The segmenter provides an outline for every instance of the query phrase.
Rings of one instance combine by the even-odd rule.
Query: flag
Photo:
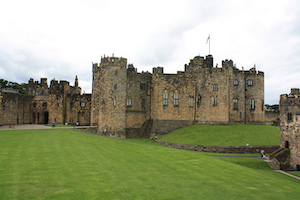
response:
[[[207,39],[206,45],[210,39],[210,34]]]

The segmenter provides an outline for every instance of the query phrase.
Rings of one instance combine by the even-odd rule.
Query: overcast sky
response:
[[[232,59],[240,70],[243,66],[247,71],[255,65],[257,70],[265,72],[265,104],[278,104],[280,94],[290,93],[290,88],[300,87],[300,0],[294,0],[275,1],[245,0],[156,0],[147,1],[137,0],[22,0],[0,0],[0,78],[20,83],[27,83],[30,78],[40,81],[42,77],[48,78],[48,82],[54,78],[58,80],[68,80],[72,86],[77,74],[82,92],[90,93],[92,84],[92,62],[99,63],[101,56],[106,55],[126,58],[140,71],[147,71],[152,72],[152,67],[163,66],[165,73],[174,73],[184,70],[184,66],[191,59],[199,55],[204,56],[208,54],[208,45],[206,41],[210,33],[211,39],[211,53],[214,58],[215,65],[221,66],[222,60]]]

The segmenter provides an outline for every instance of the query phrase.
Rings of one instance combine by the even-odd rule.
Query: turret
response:
[[[78,79],[77,74],[75,78],[75,83],[74,85],[77,89],[78,85]]]

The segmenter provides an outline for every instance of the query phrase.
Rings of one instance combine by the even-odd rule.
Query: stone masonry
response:
[[[0,91],[0,98],[1,102],[0,113],[0,124],[50,124],[55,121],[58,124],[67,124],[90,125],[91,94],[85,94],[81,95],[81,89],[78,85],[78,79],[76,75],[74,86],[70,86],[68,81],[58,81],[54,79],[51,82],[50,87],[48,87],[47,80],[46,78],[41,78],[41,82],[35,81],[31,78],[28,83],[28,93],[27,95],[15,93],[8,91]]]
[[[131,137],[131,135],[138,135],[141,137],[149,137],[154,134],[164,134],[181,127],[194,124],[219,124],[242,123],[251,123],[260,124],[264,122],[264,72],[257,72],[255,66],[248,71],[237,69],[232,60],[226,60],[222,62],[222,68],[213,67],[213,57],[209,54],[206,58],[197,56],[185,65],[185,70],[181,71],[176,74],[164,74],[162,67],[153,68],[153,73],[146,72],[138,73],[132,64],[127,65],[127,59],[114,57],[102,57],[100,64],[93,64],[93,83],[91,119],[91,125],[98,125],[98,133],[118,137]]]
[[[294,170],[300,170],[300,95],[299,88],[292,88],[290,95],[282,94],[280,97],[280,128],[281,136],[280,140],[281,144],[281,148],[288,149],[290,154],[288,160],[289,158],[290,167]]]

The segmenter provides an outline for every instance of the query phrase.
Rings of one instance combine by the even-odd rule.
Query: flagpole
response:
[[[209,36],[208,36],[206,44],[207,44],[208,41],[209,43],[209,56],[210,54],[210,33]]]
[[[209,35],[209,56],[210,54],[210,40],[211,42],[210,33]]]

